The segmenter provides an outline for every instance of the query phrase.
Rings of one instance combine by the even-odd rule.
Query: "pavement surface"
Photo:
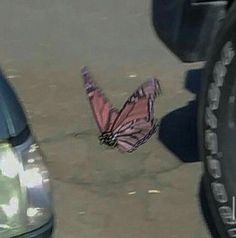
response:
[[[202,171],[202,165],[198,160],[196,140],[196,91],[188,85],[194,85],[199,78],[191,81],[200,65],[187,65],[180,62],[163,44],[156,36],[151,23],[151,2],[146,0],[89,0],[43,0],[39,1],[25,0],[0,0],[0,60],[2,68],[15,88],[26,110],[31,126],[45,153],[53,182],[56,218],[55,238],[134,238],[149,238],[153,237],[170,238],[210,238],[199,204],[199,189]],[[88,64],[99,84],[115,106],[121,107],[125,100],[146,78],[154,76],[160,79],[163,93],[155,102],[156,115],[161,121],[159,135],[153,136],[147,143],[131,154],[122,154],[115,150],[108,150],[99,144],[97,137],[98,133],[84,90],[79,68]]]

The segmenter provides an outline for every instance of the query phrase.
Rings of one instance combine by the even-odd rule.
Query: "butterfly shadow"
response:
[[[185,88],[190,91],[196,95],[196,99],[191,101],[185,106],[177,109],[169,113],[162,118],[160,123],[159,134],[159,140],[183,162],[194,162],[199,161],[198,149],[197,138],[197,116],[198,100],[198,96],[200,89],[201,81],[202,69],[194,69],[187,72],[185,80]]]
[[[201,86],[202,73],[202,69],[195,69],[187,72],[185,80],[185,88],[196,95],[196,99],[191,101],[185,106],[177,109],[171,112],[162,118],[160,125],[159,136],[160,141],[179,158],[182,162],[195,162],[199,161],[198,147],[197,138],[197,118],[198,98]],[[203,181],[204,181],[204,174],[200,180],[198,198],[203,219],[204,219],[210,233],[213,238],[220,238],[215,225],[214,220],[211,214],[207,199]]]

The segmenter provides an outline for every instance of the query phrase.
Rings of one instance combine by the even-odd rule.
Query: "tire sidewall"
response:
[[[221,133],[221,126],[212,122],[216,119],[217,123],[225,109],[220,101],[225,92],[227,83],[232,80],[236,80],[236,74],[234,79],[228,74],[233,67],[236,67],[236,4],[234,4],[217,35],[216,40],[212,49],[206,65],[205,70],[199,105],[199,116],[198,120],[199,136],[199,144],[200,156],[204,163],[205,174],[204,179],[204,183],[206,188],[209,205],[218,231],[222,237],[236,237],[236,220],[233,219],[232,198],[236,193],[236,189],[228,184],[226,177],[229,176],[224,169],[224,163],[227,163],[227,158],[222,154],[220,142]],[[210,114],[214,120],[208,121]]]

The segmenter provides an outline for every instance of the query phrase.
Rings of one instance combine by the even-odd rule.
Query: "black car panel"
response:
[[[8,81],[6,79],[2,71],[0,71],[0,139],[7,139],[18,136],[23,131],[27,128],[27,121],[25,115],[17,97],[13,89],[10,85]]]
[[[206,56],[218,30],[225,15],[227,3],[226,1],[215,1],[213,2],[205,1],[203,5],[198,2],[190,0],[172,0],[168,1],[158,0],[153,0],[152,14],[154,27],[159,37],[168,47],[175,54],[184,62],[189,62],[202,61],[206,59]]]

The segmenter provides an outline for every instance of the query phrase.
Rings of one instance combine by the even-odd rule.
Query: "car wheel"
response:
[[[215,224],[221,237],[236,237],[236,146],[236,2],[230,10],[218,34],[210,55],[206,65],[199,105],[199,138],[200,156],[204,163],[205,172],[204,177],[204,185],[211,213]]]

